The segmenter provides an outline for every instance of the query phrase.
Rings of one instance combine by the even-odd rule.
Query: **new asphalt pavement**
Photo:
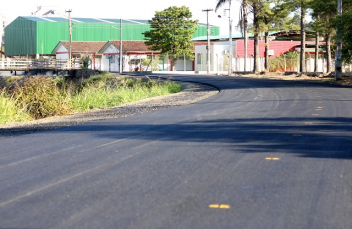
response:
[[[211,84],[221,90],[217,95],[193,104],[117,119],[113,119],[0,139],[0,229],[95,228],[205,229],[230,228],[259,229],[333,229],[352,228],[352,88],[320,83],[259,79],[223,76],[175,75],[173,79]]]

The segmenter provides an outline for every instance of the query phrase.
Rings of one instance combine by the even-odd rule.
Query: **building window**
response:
[[[202,63],[202,59],[200,58],[202,58],[202,54],[200,53],[198,53],[197,56],[197,64],[201,64]]]

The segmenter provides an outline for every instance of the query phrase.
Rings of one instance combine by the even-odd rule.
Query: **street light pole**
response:
[[[65,11],[69,13],[69,68],[71,68],[72,51],[72,28],[71,15],[72,9],[67,10],[69,11]]]
[[[122,65],[122,57],[123,59],[122,51],[122,19],[120,19],[120,53],[119,68],[120,74],[121,74],[123,70]]]
[[[233,53],[232,48],[232,28],[231,11],[231,1],[229,1],[229,50],[230,48],[229,53],[229,65],[228,74],[231,75],[232,73],[232,57]]]
[[[207,14],[207,49],[206,47],[207,51],[207,74],[211,73],[210,72],[210,40],[209,33],[210,35],[209,23],[209,18],[208,18],[210,10],[211,11],[213,11],[213,9],[205,9],[207,10],[202,10],[202,12],[206,12]]]
[[[120,41],[119,56],[119,71],[121,74],[123,70],[122,65],[122,55],[123,57],[122,52],[122,19],[120,19],[120,28],[117,28],[113,26],[110,27],[118,30],[120,30]]]

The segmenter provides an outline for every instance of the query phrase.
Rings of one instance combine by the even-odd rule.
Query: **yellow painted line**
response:
[[[322,109],[324,107],[316,107],[316,109]]]
[[[210,207],[208,208],[215,208],[226,209],[230,209],[231,208],[230,205],[220,204],[221,205],[217,204],[212,204],[208,206]]]
[[[268,157],[264,159],[268,160],[280,160],[280,158],[276,158],[275,158]]]
[[[306,125],[310,125],[314,123],[312,122],[305,122]]]

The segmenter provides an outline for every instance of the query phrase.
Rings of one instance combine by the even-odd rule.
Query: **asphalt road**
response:
[[[195,76],[173,76],[177,79],[206,83],[217,86],[221,91],[217,95],[194,104],[123,118],[96,122],[65,128],[0,139],[0,229],[69,228],[183,228],[198,229],[210,228],[281,229],[285,228],[330,229],[352,228],[352,88],[345,88],[326,84],[215,76]]]

